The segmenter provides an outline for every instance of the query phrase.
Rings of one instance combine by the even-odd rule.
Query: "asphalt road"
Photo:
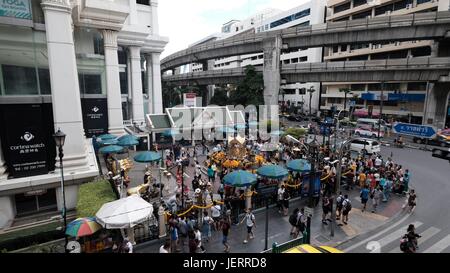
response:
[[[430,152],[405,148],[401,149],[389,147],[382,147],[382,154],[386,157],[392,153],[395,161],[411,171],[411,186],[416,190],[417,196],[417,207],[411,214],[406,211],[402,211],[399,215],[383,226],[366,234],[362,234],[338,247],[346,252],[371,253],[391,253],[400,252],[399,246],[401,236],[406,233],[406,227],[413,222],[416,226],[416,231],[423,236],[419,240],[419,253],[424,252],[438,253],[442,252],[446,253],[450,253],[450,204],[450,165],[448,161],[432,157]]]

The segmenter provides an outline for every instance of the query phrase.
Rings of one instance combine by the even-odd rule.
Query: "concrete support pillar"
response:
[[[64,189],[65,191],[66,207],[68,210],[77,208],[76,207],[78,198],[79,185],[65,185]],[[60,212],[63,208],[63,204],[62,191],[61,187],[57,187],[59,188],[56,188],[56,195],[57,207]]]
[[[11,226],[12,223],[15,217],[14,202],[14,197],[12,196],[4,196],[0,197],[0,229],[5,228]]]
[[[151,27],[152,35],[157,36],[159,35],[159,28],[158,11],[157,9],[158,5],[158,1],[156,0],[152,0],[150,1],[151,11],[152,23]]]
[[[152,96],[153,104],[153,109],[155,114],[162,114],[163,112],[162,90],[161,76],[160,63],[160,53],[152,53],[152,60],[153,82],[153,98]]]
[[[429,56],[434,57],[438,57],[439,51],[439,42],[437,41],[433,41],[430,47],[431,47],[431,55]]]
[[[166,225],[165,212],[163,207],[161,206],[160,205],[158,212],[159,222],[159,238],[165,237],[166,235]]]
[[[149,96],[148,105],[148,110],[149,114],[155,113],[154,112],[154,108],[153,89],[153,73],[152,56],[151,54],[147,54],[145,55],[146,61],[146,80],[148,88],[148,98]]]
[[[139,126],[145,122],[144,114],[143,99],[143,94],[141,69],[141,65],[140,46],[130,46],[129,49],[130,56],[131,74],[132,98],[132,118],[133,122],[136,122]]]
[[[108,105],[108,130],[110,134],[121,135],[125,134],[123,123],[122,107],[120,85],[119,67],[117,49],[118,49],[117,42],[117,31],[109,30],[103,30],[106,76],[107,101]]]
[[[450,91],[450,84],[436,83],[437,84],[430,83],[427,92],[424,115],[423,124],[428,125],[433,125],[438,129],[445,128],[445,121],[447,114],[448,103]]]
[[[0,182],[3,181],[7,179],[5,161],[3,155],[1,143],[1,139],[0,141]],[[0,229],[1,227],[1,222],[0,224]]]
[[[45,17],[45,21],[50,77],[52,92],[52,103],[55,131],[59,128],[67,135],[64,147],[64,167],[68,175],[71,168],[88,167],[87,156],[87,148],[83,125],[78,76],[75,53],[72,27],[71,8],[67,1],[63,0],[43,0],[41,4]]]
[[[266,38],[263,40],[264,64],[263,68],[264,86],[264,101],[265,105],[278,105],[278,100],[280,84],[280,56],[282,44],[281,35],[273,38]]]

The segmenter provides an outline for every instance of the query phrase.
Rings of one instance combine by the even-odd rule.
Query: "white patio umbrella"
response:
[[[110,229],[121,229],[132,228],[138,224],[150,219],[153,212],[153,206],[149,203],[144,200],[140,197],[136,195],[131,195],[130,197],[124,198],[111,202],[104,204],[96,214],[97,222],[105,228]]]

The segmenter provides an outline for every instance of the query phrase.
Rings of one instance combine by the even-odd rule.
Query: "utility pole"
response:
[[[384,93],[384,82],[382,82],[381,85],[381,89],[380,106],[380,110],[378,123],[378,140],[380,140],[381,136],[380,137],[381,127],[382,113],[383,109]]]

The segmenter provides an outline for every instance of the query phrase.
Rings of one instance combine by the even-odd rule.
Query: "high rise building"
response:
[[[346,109],[350,110],[350,105],[354,105],[354,109],[360,108],[378,110],[380,103],[380,90],[384,90],[383,111],[383,116],[402,120],[414,123],[422,123],[424,112],[425,102],[428,83],[424,81],[416,81],[414,82],[361,82],[323,83],[321,98],[321,110],[327,110],[336,109],[336,111],[342,110],[346,103]],[[403,15],[422,12],[429,12],[449,9],[449,0],[328,0],[326,22],[332,22],[395,15]],[[355,45],[342,45],[325,48],[324,60],[331,62],[406,58],[432,56],[436,53],[434,41],[409,41],[397,42],[393,36],[391,41],[380,43],[371,43]],[[351,91],[347,95],[347,102],[344,104],[345,96],[344,90]]]

